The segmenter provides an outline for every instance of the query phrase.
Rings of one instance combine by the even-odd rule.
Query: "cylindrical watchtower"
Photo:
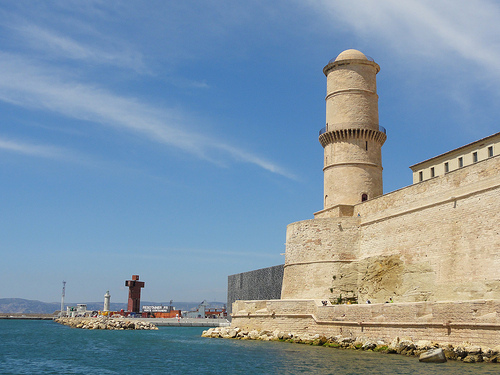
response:
[[[378,96],[376,90],[376,75],[380,69],[379,65],[359,51],[352,49],[343,52],[325,66],[323,71],[327,79],[326,112],[326,127],[320,131],[319,140],[324,149],[324,210],[340,205],[353,205],[383,194],[381,148],[386,139],[385,129],[379,126],[378,113]]]

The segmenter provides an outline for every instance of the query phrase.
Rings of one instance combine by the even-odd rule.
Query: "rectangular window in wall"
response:
[[[445,174],[446,173],[450,172],[449,171],[449,164],[447,161],[444,165]]]
[[[489,146],[488,149],[488,157],[493,157],[493,146]]]
[[[459,168],[463,167],[463,157],[459,157],[461,158],[458,158],[458,164]]]
[[[435,177],[435,169],[433,166],[430,170],[431,174],[431,178],[434,177]]]
[[[420,182],[423,181],[423,173],[421,170],[419,173],[419,180]]]
[[[475,164],[478,160],[478,156],[477,152],[474,152],[473,155],[473,161]]]

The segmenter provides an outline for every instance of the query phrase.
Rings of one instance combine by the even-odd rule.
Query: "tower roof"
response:
[[[350,60],[354,59],[359,60],[369,60],[363,53],[357,50],[353,49],[349,49],[342,52],[338,55],[334,61],[346,60]]]
[[[379,64],[376,64],[372,58],[355,49],[349,49],[340,53],[335,59],[331,59],[328,63],[323,70],[324,74],[327,75],[329,71],[337,67],[352,63],[355,64],[371,65],[375,67],[377,74],[380,70]],[[351,60],[351,62],[347,61]]]

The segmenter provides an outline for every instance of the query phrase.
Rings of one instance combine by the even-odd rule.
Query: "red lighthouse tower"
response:
[[[145,287],[145,282],[139,281],[139,275],[133,275],[131,280],[126,280],[124,285],[129,287],[128,310],[129,312],[140,313],[140,300],[141,288]]]

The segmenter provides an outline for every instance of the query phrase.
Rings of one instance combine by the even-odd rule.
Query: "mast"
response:
[[[61,302],[61,308],[60,315],[63,316],[64,314],[64,303],[65,293],[65,289],[66,281],[63,281],[62,295]]]

